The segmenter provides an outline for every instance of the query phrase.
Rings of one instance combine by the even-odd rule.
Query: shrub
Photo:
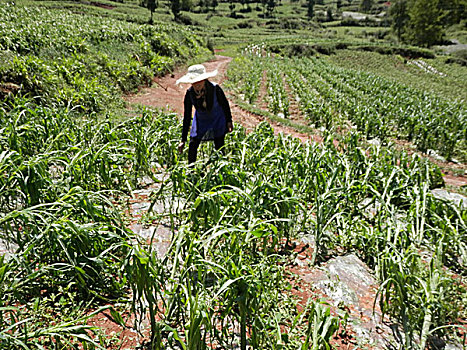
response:
[[[334,54],[336,50],[339,50],[346,49],[348,45],[345,43],[318,43],[320,44],[316,44],[312,45],[312,48],[318,52],[324,54],[329,55]]]
[[[252,28],[253,26],[253,25],[252,21],[246,21],[242,22],[239,22],[236,26],[236,28],[241,29],[248,28]]]
[[[176,21],[179,23],[186,25],[199,25],[201,24],[197,21],[193,19],[189,16],[185,14],[181,14],[177,17]]]
[[[364,45],[360,46],[354,47],[355,50],[363,51],[376,52],[385,55],[389,55],[398,54],[404,57],[409,58],[435,58],[435,54],[430,50],[412,47],[396,47],[377,45]]]
[[[467,59],[464,59],[460,57],[452,56],[450,57],[448,57],[445,62],[449,64],[458,64],[462,66],[467,66]]]
[[[341,26],[353,26],[357,27],[362,26],[362,23],[359,21],[351,17],[346,17],[348,18],[344,18],[340,23]]]

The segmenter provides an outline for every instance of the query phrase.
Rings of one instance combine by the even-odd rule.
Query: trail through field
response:
[[[181,67],[172,73],[163,77],[155,78],[154,83],[152,87],[144,88],[139,94],[127,97],[126,100],[131,103],[140,104],[153,107],[161,108],[171,112],[176,112],[182,119],[183,113],[183,101],[186,89],[191,85],[183,84],[176,85],[176,81],[186,73],[186,67]],[[234,124],[241,124],[249,131],[253,130],[260,122],[264,120],[264,117],[251,113],[239,107],[233,100],[227,91],[226,91],[231,107]],[[218,75],[210,80],[221,85],[226,78],[226,73],[228,65],[232,59],[231,57],[216,55],[214,60],[203,63],[208,72],[218,69]],[[273,127],[276,134],[281,132],[298,138],[303,141],[313,140],[312,136],[307,134],[298,132],[291,128],[269,121]]]

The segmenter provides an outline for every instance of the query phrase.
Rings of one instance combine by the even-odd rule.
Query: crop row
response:
[[[307,348],[309,343],[325,344],[340,324],[320,303],[311,303],[300,313],[291,295],[278,292],[290,288],[285,278],[288,261],[279,253],[299,235],[313,236],[316,244],[312,263],[319,263],[337,251],[355,252],[372,267],[382,283],[380,291],[382,310],[400,322],[409,347],[417,335],[423,340],[432,332],[442,336],[444,326],[463,316],[462,299],[466,293],[444,267],[465,272],[466,211],[432,197],[428,189],[439,181],[439,172],[417,157],[373,147],[363,151],[359,146],[357,133],[341,141],[341,150],[336,149],[330,137],[323,145],[303,144],[291,137],[275,136],[271,127],[264,123],[248,135],[240,128],[229,138],[225,158],[204,148],[205,154],[193,168],[178,160],[176,149],[180,131],[175,115],[154,114],[146,111],[124,121],[88,119],[68,111],[37,106],[30,100],[16,100],[15,105],[1,106],[1,122],[5,127],[1,135],[1,212],[0,225],[2,238],[16,247],[13,259],[2,260],[0,284],[2,295],[2,345],[13,347],[20,343],[74,342],[64,323],[54,328],[59,337],[53,337],[50,328],[24,327],[24,315],[36,315],[33,310],[50,307],[51,297],[57,295],[65,300],[113,300],[124,297],[128,287],[133,289],[133,309],[138,317],[149,312],[152,345],[157,349],[168,343],[181,343],[188,348],[195,346],[231,346],[238,342],[244,349],[247,339],[256,348],[270,348],[280,344],[286,348]],[[126,228],[118,205],[125,192],[137,187],[142,176],[153,176],[155,170],[169,175],[152,197],[155,206],[160,200],[167,203],[165,212],[151,211],[146,219],[155,223],[170,222],[173,236],[169,252],[161,258],[151,246],[136,244],[137,238]],[[418,253],[425,250],[432,255],[427,260]],[[368,213],[367,206],[377,208],[375,213]],[[13,307],[23,302],[23,308]]]
[[[288,98],[298,100],[302,113],[316,126],[324,125],[329,128],[348,121],[369,138],[378,138],[382,140],[395,137],[413,142],[418,149],[425,152],[429,149],[436,149],[449,159],[455,156],[465,157],[463,150],[467,141],[467,121],[465,103],[445,100],[432,94],[410,88],[399,83],[364,72],[340,68],[328,63],[322,58],[268,58],[251,56],[248,64],[246,56],[240,61],[236,61],[236,65],[244,65],[262,67],[269,67],[271,72],[279,71],[281,76],[270,74],[264,82],[256,82],[259,86],[254,89],[260,89],[261,83],[271,87],[268,91],[268,100],[273,101],[280,101],[280,105],[287,109],[289,104]],[[234,75],[230,83],[242,91],[247,84],[244,77],[237,79]],[[280,112],[287,117],[289,110],[281,111],[274,103],[269,105],[269,111],[276,115]],[[285,95],[285,83],[291,88],[292,92]]]
[[[145,40],[149,42],[153,50],[164,56],[185,57],[189,53],[184,51],[186,47],[194,47],[200,44],[197,39],[189,30],[183,30],[178,26],[165,23],[159,23],[152,25],[139,25],[109,18],[86,15],[78,15],[66,10],[52,10],[36,7],[26,7],[7,3],[0,6],[0,49],[13,51],[23,55],[33,54],[38,56],[56,54],[60,55],[64,54],[83,53],[97,48],[105,51],[106,45],[130,44],[137,47]]]

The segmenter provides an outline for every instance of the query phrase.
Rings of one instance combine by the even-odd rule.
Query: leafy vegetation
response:
[[[420,150],[436,149],[441,151],[448,159],[457,154],[463,156],[460,150],[464,149],[467,135],[464,104],[441,99],[435,96],[377,76],[359,71],[337,68],[323,59],[300,59],[264,58],[252,55],[251,60],[258,63],[246,63],[245,57],[235,63],[238,67],[232,66],[232,72],[252,71],[250,66],[264,67],[268,72],[266,83],[268,89],[269,111],[274,114],[280,113],[287,118],[289,114],[289,98],[298,101],[300,110],[311,123],[318,127],[324,126],[328,129],[349,122],[365,134],[367,138],[378,138],[383,141],[390,137],[396,137],[414,142]],[[248,78],[244,80],[244,75],[232,73],[229,81],[239,93],[243,91],[259,90],[260,81],[256,78],[253,82]],[[286,85],[292,90],[290,94],[286,93]],[[249,86],[255,84],[254,88]]]
[[[199,160],[195,168],[187,168],[186,162],[176,163],[154,199],[155,204],[163,198],[172,198],[171,204],[162,215],[176,221],[172,246],[162,262],[152,253],[145,253],[140,259],[145,274],[139,276],[134,297],[135,308],[163,313],[162,321],[152,315],[152,342],[163,344],[166,332],[175,343],[181,341],[187,349],[194,344],[218,344],[224,348],[237,341],[243,345],[248,334],[250,344],[257,348],[270,347],[282,341],[285,348],[295,348],[303,336],[311,337],[313,333],[300,328],[293,320],[306,314],[294,314],[292,304],[283,310],[283,294],[277,293],[283,280],[282,259],[279,254],[297,234],[313,235],[316,241],[315,262],[323,261],[336,250],[355,251],[378,272],[382,282],[382,309],[396,318],[401,317],[409,349],[417,333],[421,338],[440,331],[447,319],[459,317],[462,312],[462,298],[449,276],[436,261],[443,261],[452,266],[460,266],[458,257],[463,256],[464,210],[452,216],[454,230],[447,232],[440,215],[443,210],[458,210],[435,200],[427,190],[437,183],[439,174],[422,159],[372,147],[366,149],[367,157],[358,146],[358,134],[340,140],[341,151],[335,148],[330,137],[322,147],[315,144],[304,145],[292,137],[274,136],[269,124],[262,123],[255,132],[246,135],[239,129],[230,140],[225,158],[215,154]],[[406,299],[402,299],[392,278],[399,268],[392,270],[391,263],[407,263],[409,253],[417,262],[404,267],[410,276],[417,276],[417,283],[411,283]],[[427,263],[417,251],[440,247]],[[240,340],[226,328],[233,323],[240,326]],[[425,285],[432,285],[432,292],[422,304],[419,295],[425,291]],[[380,208],[370,217],[365,208],[373,203]],[[289,330],[286,342],[279,328],[275,328],[276,322]],[[162,217],[155,211],[148,219],[159,223]],[[442,290],[450,295],[449,303],[443,303]],[[184,328],[168,328],[167,325],[184,325]],[[182,211],[179,207],[180,198],[184,198]],[[431,266],[431,274],[426,274],[427,264]],[[406,309],[400,310],[397,306],[399,302]],[[439,233],[444,235],[441,244]]]
[[[137,25],[116,20],[83,15],[76,15],[68,11],[8,5],[0,7],[0,17],[3,24],[0,30],[0,49],[5,59],[0,67],[2,83],[7,86],[14,84],[22,95],[39,96],[45,103],[82,109],[88,112],[102,111],[102,106],[121,103],[120,93],[134,91],[140,86],[150,84],[152,77],[170,72],[177,65],[196,55],[207,55],[208,52],[191,32],[170,24],[144,25]],[[11,89],[3,89],[3,95],[8,94]]]
[[[102,18],[89,11],[84,3],[70,9],[53,9],[55,2],[44,2],[41,7],[1,4],[0,9],[1,101],[0,108],[0,240],[9,246],[9,254],[0,256],[0,349],[84,348],[95,349],[109,346],[99,329],[88,324],[90,318],[106,309],[119,325],[127,320],[115,307],[101,305],[123,303],[139,331],[149,321],[144,347],[155,349],[177,347],[186,349],[231,348],[279,349],[329,349],[342,320],[325,303],[310,300],[302,309],[293,293],[288,270],[293,256],[289,248],[299,236],[314,238],[313,264],[325,263],[332,256],[354,252],[369,265],[379,280],[380,309],[400,325],[403,349],[423,349],[432,335],[449,339],[461,338],[465,332],[458,323],[465,318],[467,242],[466,209],[435,198],[429,190],[443,184],[440,169],[418,156],[396,151],[389,140],[394,136],[410,138],[422,149],[438,148],[448,156],[457,154],[465,143],[465,109],[463,101],[435,95],[380,75],[337,66],[330,57],[263,58],[266,46],[255,45],[256,56],[243,55],[229,67],[229,88],[243,95],[244,105],[259,103],[264,83],[269,111],[289,118],[293,96],[312,125],[325,127],[323,144],[304,144],[290,136],[277,135],[266,121],[248,135],[240,126],[228,137],[224,155],[203,144],[198,162],[191,168],[177,154],[180,126],[176,115],[145,109],[122,111],[121,93],[129,92],[190,59],[210,54],[193,30],[163,23],[145,26],[141,9],[133,9],[134,17],[116,13]],[[160,255],[153,237],[147,241],[128,230],[129,193],[144,186],[143,179],[152,179],[154,188],[144,224],[169,227],[172,242],[166,254]],[[330,32],[322,32],[319,50],[341,50],[323,38]],[[358,128],[334,136],[332,130],[349,122]],[[379,137],[388,142],[384,147],[365,144],[367,137]],[[269,45],[298,36],[291,32],[270,40]],[[234,42],[247,33],[241,29]],[[252,36],[266,34],[256,29]]]
[[[465,15],[466,7],[466,2],[461,0],[450,1],[440,0],[431,1],[423,0],[397,0],[390,9],[390,13],[392,18],[392,26],[399,39],[421,46],[430,46],[442,42],[444,38],[446,26],[458,24]]]

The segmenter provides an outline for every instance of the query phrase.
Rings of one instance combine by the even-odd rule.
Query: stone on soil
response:
[[[314,286],[322,293],[333,308],[347,309],[349,313],[349,320],[348,325],[355,333],[360,346],[367,345],[371,345],[375,349],[386,349],[388,345],[395,342],[391,329],[382,322],[382,314],[377,304],[373,307],[379,285],[369,268],[354,254],[350,254],[345,256],[340,256],[332,259],[322,266],[313,270],[308,272],[302,270],[301,276],[304,280]]]
[[[0,239],[0,256],[4,256],[7,261],[15,252],[18,247],[14,244],[8,242],[2,239]]]
[[[459,206],[463,209],[467,209],[467,197],[457,193],[449,192],[444,189],[433,189],[435,190],[431,190],[431,192],[435,198],[448,201],[453,203],[457,206]]]
[[[130,228],[133,232],[147,241],[156,251],[159,258],[163,258],[167,252],[171,242],[172,237],[172,233],[169,227],[164,225],[152,226],[147,227],[137,223],[135,223],[130,226]],[[152,240],[150,242],[147,240]]]

